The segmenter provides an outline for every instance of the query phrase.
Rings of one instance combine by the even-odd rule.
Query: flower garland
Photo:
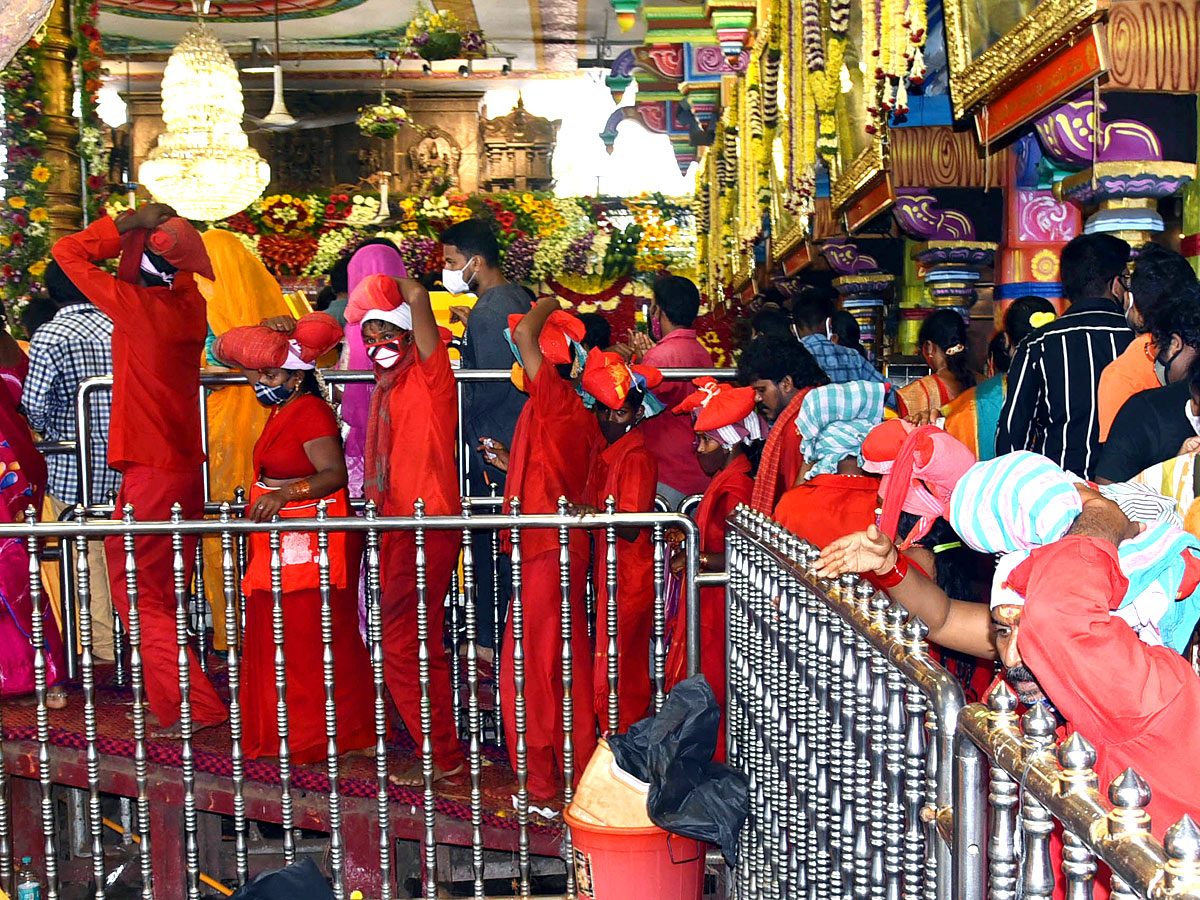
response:
[[[821,29],[819,13],[816,18],[816,36],[812,41],[823,40],[822,65],[817,68],[809,67],[808,84],[817,121],[816,152],[827,161],[832,168],[836,166],[838,149],[836,105],[841,88],[841,74],[848,45],[848,34],[850,22],[850,0],[828,0],[828,29]],[[806,53],[808,58],[810,15],[804,18]],[[805,4],[812,4],[816,0],[805,0]]]
[[[107,198],[108,172],[108,161],[98,108],[97,93],[102,85],[104,52],[100,33],[95,24],[99,11],[99,4],[94,0],[74,0],[72,6],[73,38],[76,50],[75,64],[78,68],[78,83],[80,87],[80,110],[78,152],[84,166],[84,180],[88,219],[93,220],[99,215]]]
[[[879,102],[868,109],[873,119],[867,126],[868,132],[875,133],[881,125],[885,125],[890,115],[904,116],[908,111],[908,88],[921,85],[928,73],[923,48],[927,34],[927,11],[923,0],[877,0],[873,3],[869,0],[864,4],[863,25],[863,45],[876,61],[875,76],[879,85]]]

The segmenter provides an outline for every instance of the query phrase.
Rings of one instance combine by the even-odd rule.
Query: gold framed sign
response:
[[[1108,0],[944,0],[944,13],[952,106],[955,120],[964,118],[975,108],[994,97],[1005,85],[1044,60],[1047,54],[1085,30],[1108,9]]]

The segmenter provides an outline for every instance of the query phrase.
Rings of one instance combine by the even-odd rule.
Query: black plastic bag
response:
[[[719,845],[729,866],[736,866],[739,834],[748,813],[749,799],[747,778],[729,766],[711,761],[716,748],[721,711],[704,676],[699,674],[674,686],[658,715],[635,723],[625,734],[610,736],[608,741],[618,767],[650,785],[647,802],[648,815],[654,824],[674,834]]]
[[[334,900],[334,895],[325,878],[311,859],[305,858],[283,869],[262,873],[235,893],[232,900]]]

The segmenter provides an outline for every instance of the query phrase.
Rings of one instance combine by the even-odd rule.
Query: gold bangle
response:
[[[289,495],[291,500],[300,500],[310,497],[312,492],[311,485],[308,479],[302,479],[289,484]]]

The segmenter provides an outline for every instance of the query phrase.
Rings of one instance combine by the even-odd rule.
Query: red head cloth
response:
[[[401,292],[395,279],[381,274],[372,274],[364,277],[355,287],[349,297],[346,309],[346,322],[357,323],[372,319],[378,319],[390,322],[400,328],[407,330],[412,329],[411,311]]]
[[[763,435],[762,425],[755,410],[755,393],[752,387],[735,387],[727,383],[719,383],[709,375],[692,380],[699,390],[687,397],[672,410],[675,414],[693,413],[695,432],[712,434],[727,448],[743,441],[759,440]]]
[[[574,359],[572,342],[581,342],[585,336],[586,330],[584,323],[576,316],[563,310],[555,310],[547,319],[539,336],[538,345],[545,361],[554,365],[574,363]],[[524,317],[522,314],[509,314],[508,325],[511,334]]]
[[[611,410],[619,410],[623,405],[631,390],[635,386],[647,393],[662,382],[662,372],[651,366],[637,365],[629,366],[619,354],[593,348],[588,354],[582,378],[582,388]]]
[[[313,312],[299,318],[290,337],[291,351],[304,363],[311,364],[335,347],[343,338],[343,330],[334,318],[325,312]]]
[[[248,369],[283,368],[291,370],[305,370],[314,368],[315,360],[333,348],[342,337],[342,329],[332,317],[322,311],[305,315],[298,320],[291,336],[260,325],[235,327],[217,337],[213,346],[213,355],[221,361]]]
[[[880,486],[880,494],[883,498],[880,527],[891,539],[896,540],[901,511],[920,516],[918,523],[899,545],[901,551],[927,535],[937,518],[945,516],[954,487],[977,461],[966,446],[939,428],[927,425],[913,431],[900,447],[889,474],[885,475]]]
[[[884,421],[869,432],[861,448],[864,470],[870,473],[884,475],[890,472],[902,446],[909,435],[917,428],[904,419],[897,418]]]
[[[155,253],[180,271],[191,272],[215,281],[214,270],[200,234],[190,222],[180,217],[172,217],[153,230],[134,229],[121,236],[122,253],[118,271],[118,277],[131,283],[136,283],[142,255],[145,249]]]

